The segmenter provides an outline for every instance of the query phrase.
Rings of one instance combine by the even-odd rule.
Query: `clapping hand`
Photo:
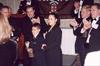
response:
[[[77,27],[79,25],[76,21],[72,21],[71,23],[70,21],[70,25],[74,27]]]
[[[83,28],[86,30],[90,28],[91,28],[91,22],[90,22],[85,19],[83,19],[83,24],[84,24]]]

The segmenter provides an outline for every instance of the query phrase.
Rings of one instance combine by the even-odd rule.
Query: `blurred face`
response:
[[[49,15],[48,19],[48,23],[50,26],[54,26],[56,24],[57,20],[54,15]]]
[[[90,11],[86,9],[83,8],[81,12],[81,17],[84,18],[88,18],[90,15]]]
[[[5,17],[9,17],[10,15],[10,10],[7,8],[3,8],[1,11],[1,12]]]
[[[31,18],[35,16],[34,12],[35,14],[35,10],[32,9],[34,8],[29,7],[31,8],[27,8],[26,11],[27,16]]]
[[[91,15],[93,19],[94,17],[94,19],[99,16],[100,16],[100,11],[96,6],[92,6],[91,9]]]
[[[75,2],[74,5],[75,8],[79,8],[80,6],[80,2]]]
[[[37,27],[32,27],[32,34],[34,35],[40,32],[40,29]]]

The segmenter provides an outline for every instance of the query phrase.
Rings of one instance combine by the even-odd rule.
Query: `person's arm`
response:
[[[41,30],[44,34],[48,29],[48,26],[45,21],[42,17],[40,17],[40,22],[41,26]]]

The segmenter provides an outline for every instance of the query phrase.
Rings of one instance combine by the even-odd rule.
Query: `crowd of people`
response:
[[[22,33],[24,36],[23,61],[23,66],[63,66],[62,61],[62,53],[61,48],[62,32],[60,26],[60,21],[58,15],[55,13],[51,13],[48,15],[48,19],[47,24],[44,19],[44,18],[36,13],[37,12],[33,6],[31,5],[27,5],[24,9],[25,16],[21,18],[12,17],[12,12],[10,7],[2,4],[0,6],[0,66],[18,66],[19,62],[18,45],[19,38]],[[80,1],[75,0],[74,7],[72,14],[72,16],[75,20],[74,22],[70,22],[70,24],[73,29],[73,33],[76,37],[75,48],[75,52],[80,56],[80,60],[81,66],[100,66],[100,39],[99,41],[100,37],[100,4],[98,3],[89,2],[89,4],[83,3],[83,5],[80,4]],[[81,11],[80,9],[81,6]]]
[[[73,13],[75,14],[73,16],[75,17],[75,21],[70,23],[70,24],[73,29],[74,36],[75,35],[76,35],[75,50],[76,54],[77,52],[80,57],[81,66],[100,66],[100,58],[99,60],[100,56],[100,46],[99,42],[100,44],[99,40],[100,36],[99,34],[100,30],[99,31],[100,24],[99,26],[100,20],[99,21],[100,17],[100,4],[98,3],[94,3],[90,5],[89,4],[87,5],[83,5],[80,13],[80,17],[78,17],[79,15],[80,5],[80,1],[75,1],[75,5],[74,3],[75,9]]]
[[[25,10],[26,14],[27,15],[19,19],[11,16],[11,8],[7,6],[3,5],[0,10],[0,37],[0,66],[18,66],[19,62],[18,49],[18,43],[19,37],[21,34],[21,32],[24,36],[24,42],[25,47],[22,49],[24,50],[23,55],[24,55],[23,62],[22,62],[24,66],[62,66],[62,52],[60,47],[61,43],[62,33],[60,26],[59,28],[60,23],[58,17],[55,13],[50,13],[48,16],[48,23],[47,25],[44,19],[44,18],[36,14],[35,11],[34,7],[30,5],[27,6]],[[19,23],[21,24],[18,24]],[[57,34],[59,35],[56,35]]]

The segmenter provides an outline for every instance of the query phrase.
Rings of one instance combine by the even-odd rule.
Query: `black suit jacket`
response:
[[[45,40],[43,34],[40,32],[35,39],[33,36],[33,38],[30,42],[30,48],[33,48],[34,51],[41,51],[42,44],[45,44]]]
[[[11,37],[16,37],[16,39],[20,36],[21,30],[21,21],[20,23],[21,19],[22,18],[12,17],[12,16],[8,18],[10,26],[11,25],[13,29],[13,36]]]
[[[38,36],[34,38],[33,36],[33,38],[30,42],[30,48],[34,49],[33,50],[33,53],[34,57],[32,62],[31,65],[34,66],[46,66],[45,63],[45,50],[44,52],[45,48],[43,49],[41,49],[42,45],[45,44],[45,40],[42,33],[41,32],[37,35]]]
[[[96,51],[100,50],[100,17],[96,24],[98,24],[99,25],[97,29],[95,29],[93,28],[90,34],[91,35],[89,45],[90,43],[90,47],[89,51],[91,52],[92,51]]]
[[[75,14],[74,12],[75,8],[72,8],[71,13],[72,18],[78,18],[78,13]],[[74,6],[73,5],[73,7],[74,7]]]

